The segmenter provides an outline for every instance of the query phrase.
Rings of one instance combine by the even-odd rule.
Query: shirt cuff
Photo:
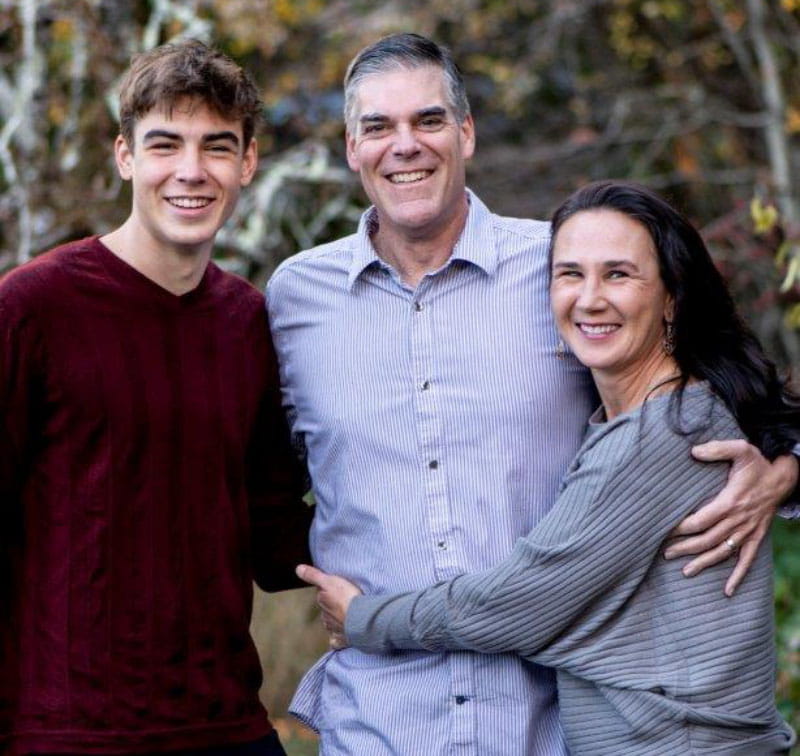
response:
[[[784,519],[800,519],[800,478],[796,488],[787,500],[778,509],[778,515]],[[791,452],[798,460],[798,464],[800,464],[800,443],[795,445]]]

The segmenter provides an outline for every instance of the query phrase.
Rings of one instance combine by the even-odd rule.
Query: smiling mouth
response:
[[[388,178],[392,183],[399,184],[406,184],[418,182],[426,178],[433,173],[432,171],[426,170],[420,170],[416,171],[389,174]]]
[[[613,324],[596,324],[578,323],[577,325],[579,330],[583,333],[590,336],[598,336],[607,334],[617,330],[620,326]]]
[[[170,204],[178,208],[185,209],[197,209],[205,207],[212,203],[212,199],[207,197],[171,197],[166,199]]]

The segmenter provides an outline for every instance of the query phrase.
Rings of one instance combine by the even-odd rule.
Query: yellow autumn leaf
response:
[[[800,329],[800,303],[792,305],[786,312],[784,320],[787,327],[794,330]]]
[[[780,293],[787,293],[794,285],[798,278],[798,274],[800,274],[800,257],[794,255],[790,260],[785,277],[780,287]]]
[[[772,230],[778,219],[778,213],[774,205],[762,203],[759,197],[755,197],[751,200],[750,207],[751,220],[753,220],[755,232],[760,234],[767,233]]]
[[[791,105],[787,110],[785,120],[785,130],[790,134],[795,134],[800,133],[800,108]]]

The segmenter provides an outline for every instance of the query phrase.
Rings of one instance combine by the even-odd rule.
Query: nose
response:
[[[579,290],[576,304],[579,308],[585,311],[594,311],[601,310],[605,303],[603,292],[602,282],[595,276],[589,275],[584,278]]]
[[[419,152],[420,148],[413,129],[409,124],[402,124],[396,129],[392,146],[393,152],[396,156],[406,158],[414,156]]]
[[[203,183],[207,177],[203,159],[202,150],[187,146],[182,152],[176,168],[175,175],[178,180],[185,183],[194,184]]]

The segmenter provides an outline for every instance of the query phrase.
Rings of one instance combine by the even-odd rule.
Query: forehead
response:
[[[444,73],[441,68],[432,65],[413,68],[398,68],[366,75],[359,83],[355,91],[356,119],[366,115],[379,114],[385,116],[400,118],[431,106],[440,106],[450,110],[447,99]]]
[[[638,260],[650,259],[656,261],[657,255],[653,241],[647,228],[640,222],[621,212],[605,208],[579,211],[566,220],[561,226],[556,236],[553,253],[554,258],[605,258],[611,255],[618,258],[623,255]]]
[[[182,98],[173,103],[161,103],[136,120],[134,127],[134,140],[139,141],[149,132],[155,130],[172,132],[184,138],[198,137],[225,132],[233,132],[241,141],[243,134],[241,120],[227,118],[212,108],[203,100],[194,98]]]

